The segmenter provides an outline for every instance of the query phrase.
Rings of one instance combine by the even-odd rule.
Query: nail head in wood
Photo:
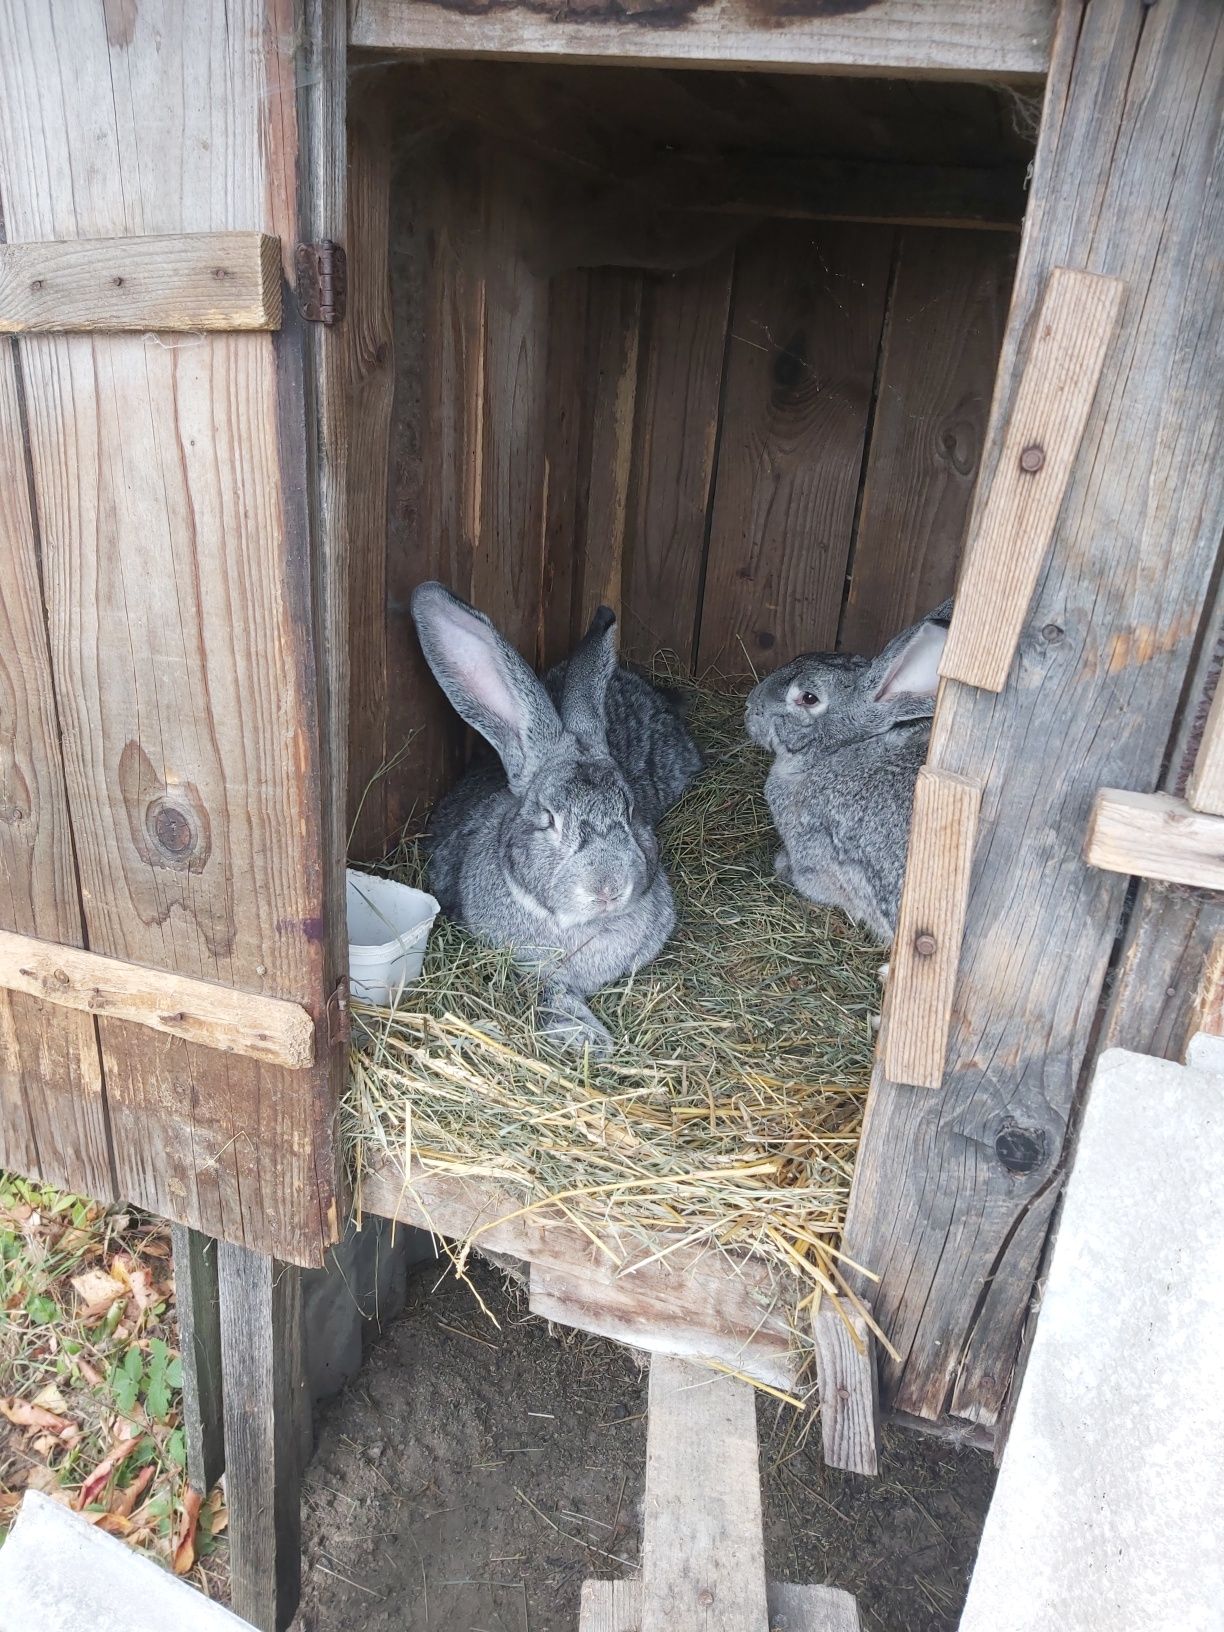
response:
[[[1039,472],[1045,462],[1045,453],[1043,448],[1038,444],[1033,443],[1025,447],[1020,456],[1020,466],[1023,471],[1032,474]]]
[[[918,956],[925,958],[933,957],[938,949],[938,944],[934,935],[928,932],[921,932],[914,937],[914,949]]]

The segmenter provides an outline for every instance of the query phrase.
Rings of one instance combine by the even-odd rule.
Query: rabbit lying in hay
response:
[[[679,713],[659,690],[617,664],[613,612],[602,606],[572,656],[540,680],[486,617],[434,581],[416,588],[411,608],[426,661],[459,714],[492,745],[500,759],[476,763],[434,810],[426,843],[431,886],[446,913],[489,941],[512,948],[516,962],[541,974],[540,1016],[544,1032],[569,1047],[609,1050],[613,1039],[584,1001],[600,987],[653,960],[671,933],[675,919],[671,887],[660,865],[655,826],[701,768],[700,753]]]
[[[749,738],[775,755],[765,786],[766,801],[782,843],[774,862],[777,875],[813,903],[839,907],[887,946],[895,935],[916,778],[926,758],[941,657],[952,609],[950,600],[894,639],[876,659],[842,654],[807,654],[758,683],[747,699],[746,727]]]

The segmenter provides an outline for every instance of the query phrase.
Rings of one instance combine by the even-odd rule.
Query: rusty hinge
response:
[[[326,1007],[326,1014],[329,1044],[334,1046],[349,1041],[351,1029],[349,1003],[349,990],[347,978],[342,978],[328,1000]]]
[[[345,313],[347,285],[347,264],[345,249],[329,239],[316,243],[299,244],[296,251],[297,295],[303,318],[330,326],[341,320]]]

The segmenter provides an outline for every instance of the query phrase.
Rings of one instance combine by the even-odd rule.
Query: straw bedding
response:
[[[762,792],[768,760],[743,738],[743,696],[689,687],[689,721],[707,756],[707,769],[664,823],[662,849],[678,900],[675,938],[651,966],[596,995],[591,1004],[619,1042],[609,1060],[578,1060],[541,1047],[532,1031],[532,986],[501,953],[442,921],[434,928],[422,983],[407,992],[394,1012],[358,1006],[346,1122],[358,1170],[373,1148],[450,1175],[489,1177],[529,1206],[560,1205],[571,1219],[596,1232],[610,1221],[661,1253],[678,1244],[749,1250],[772,1262],[792,1287],[796,1343],[810,1350],[810,1307],[822,1293],[844,1294],[840,1242],[870,1068],[880,952],[838,913],[810,907],[773,878],[775,840]],[[385,867],[408,882],[421,882],[416,845],[408,838]]]

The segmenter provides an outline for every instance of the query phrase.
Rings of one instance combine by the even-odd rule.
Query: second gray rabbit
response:
[[[446,913],[494,943],[512,948],[516,961],[541,975],[541,1016],[545,1031],[564,1044],[607,1051],[612,1039],[584,1000],[600,987],[653,960],[673,930],[675,917],[671,887],[660,865],[655,825],[701,768],[701,756],[682,719],[661,692],[617,664],[613,613],[601,607],[571,658],[540,679],[483,614],[432,581],[414,591],[411,610],[427,662],[458,713],[494,747],[500,760],[475,764],[433,811],[427,845],[430,885]]]
[[[894,639],[875,660],[844,654],[806,654],[758,683],[747,699],[746,727],[749,738],[775,755],[765,786],[766,802],[783,845],[774,860],[777,875],[813,903],[839,907],[887,946],[895,933],[917,774],[926,759],[941,657],[952,609],[950,600]]]

